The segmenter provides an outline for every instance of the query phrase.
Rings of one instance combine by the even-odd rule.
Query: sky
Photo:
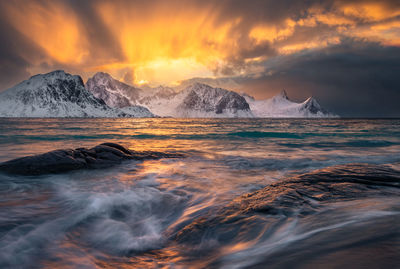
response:
[[[193,81],[201,81],[253,95],[258,99],[268,98],[284,89],[293,100],[300,101],[312,95],[326,108],[344,117],[400,117],[400,1],[318,0],[245,0],[165,0],[154,1],[116,0],[112,1],[100,0],[0,0],[0,92],[33,75],[61,69],[73,74],[80,74],[85,81],[98,71],[110,73],[113,77],[132,85],[167,85],[171,86],[184,85]]]

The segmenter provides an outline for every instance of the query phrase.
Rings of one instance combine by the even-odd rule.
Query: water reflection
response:
[[[348,251],[355,244],[362,244],[352,254],[361,256],[374,252],[381,261],[377,265],[386,265],[382,248],[389,253],[397,246],[388,247],[382,238],[396,235],[393,224],[399,221],[398,197],[381,197],[374,199],[353,199],[330,205],[317,213],[306,217],[254,214],[224,218],[213,224],[232,223],[230,227],[221,231],[210,227],[195,234],[201,236],[188,243],[176,239],[178,233],[196,220],[215,215],[242,194],[254,191],[291,176],[334,165],[358,162],[384,164],[400,168],[400,125],[398,120],[328,120],[206,119],[202,120],[184,119],[0,119],[0,161],[61,148],[91,147],[106,141],[120,143],[134,150],[144,150],[182,152],[186,157],[182,159],[151,160],[142,162],[130,161],[109,169],[73,172],[64,174],[35,177],[12,177],[0,174],[0,267],[28,267],[32,265],[47,268],[201,268],[210,267],[243,268],[263,265],[268,257],[271,267],[292,267],[302,263],[309,267],[336,264],[334,259],[349,260]],[[370,240],[377,245],[359,243]]]

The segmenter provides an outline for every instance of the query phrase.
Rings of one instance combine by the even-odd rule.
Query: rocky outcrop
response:
[[[147,151],[141,152],[129,150],[118,144],[112,143],[104,143],[89,149],[84,148],[56,150],[42,154],[14,159],[6,162],[0,163],[0,171],[11,174],[28,175],[37,175],[53,173],[59,173],[81,169],[88,169],[107,168],[119,164],[125,160],[139,160],[184,157],[180,154],[176,154],[159,152]]]
[[[332,167],[305,174],[275,183],[257,191],[239,197],[217,212],[212,212],[207,216],[199,218],[187,225],[177,234],[175,239],[181,243],[195,245],[208,238],[226,243],[233,238],[231,233],[237,233],[254,219],[256,215],[270,216],[271,221],[281,218],[285,219],[295,216],[304,217],[317,212],[322,208],[334,202],[356,200],[365,197],[375,197],[398,196],[400,192],[400,172],[384,166],[361,164],[351,164],[340,166]],[[265,220],[255,225],[265,226]]]

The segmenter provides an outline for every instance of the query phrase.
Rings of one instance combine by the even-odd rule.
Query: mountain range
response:
[[[11,88],[0,93],[0,117],[154,117],[158,116],[165,117],[195,118],[234,117],[335,117],[320,106],[313,96],[301,103],[291,102],[284,91],[270,99],[262,100],[256,100],[251,96],[220,88],[215,88],[205,84],[195,82],[183,88],[174,88],[161,86],[154,88],[147,87],[143,89],[131,86],[115,79],[107,73],[98,72],[84,84],[80,76],[68,74],[60,70],[44,74],[40,74],[22,82]]]

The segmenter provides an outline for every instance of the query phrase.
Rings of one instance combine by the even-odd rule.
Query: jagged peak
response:
[[[106,83],[106,82],[115,80],[110,74],[103,72],[96,72],[92,77],[88,78],[87,83],[95,82],[96,80],[96,83],[103,82],[101,83]]]
[[[302,103],[305,105],[312,105],[320,107],[320,106],[317,100],[312,96],[308,98]]]
[[[102,84],[111,84],[115,85],[116,84],[120,86],[138,89],[141,89],[136,87],[128,84],[115,78],[111,75],[109,73],[101,72],[96,72],[92,77],[87,80],[86,84],[88,85],[92,83],[101,85]]]
[[[307,99],[307,100],[302,103],[302,107],[307,110],[314,114],[321,113],[326,113],[328,112],[324,110],[313,96],[312,96]]]
[[[113,78],[110,74],[103,72],[98,72],[94,74],[92,78],[108,78],[113,79]]]
[[[103,72],[96,72],[92,77],[88,78],[87,83],[86,81],[86,86],[91,87],[90,85],[111,85],[116,83],[120,84],[124,84],[111,76],[110,74]],[[128,84],[127,86],[129,86]]]
[[[289,100],[287,93],[284,89],[276,95],[275,94],[274,98],[278,98],[282,99]]]

